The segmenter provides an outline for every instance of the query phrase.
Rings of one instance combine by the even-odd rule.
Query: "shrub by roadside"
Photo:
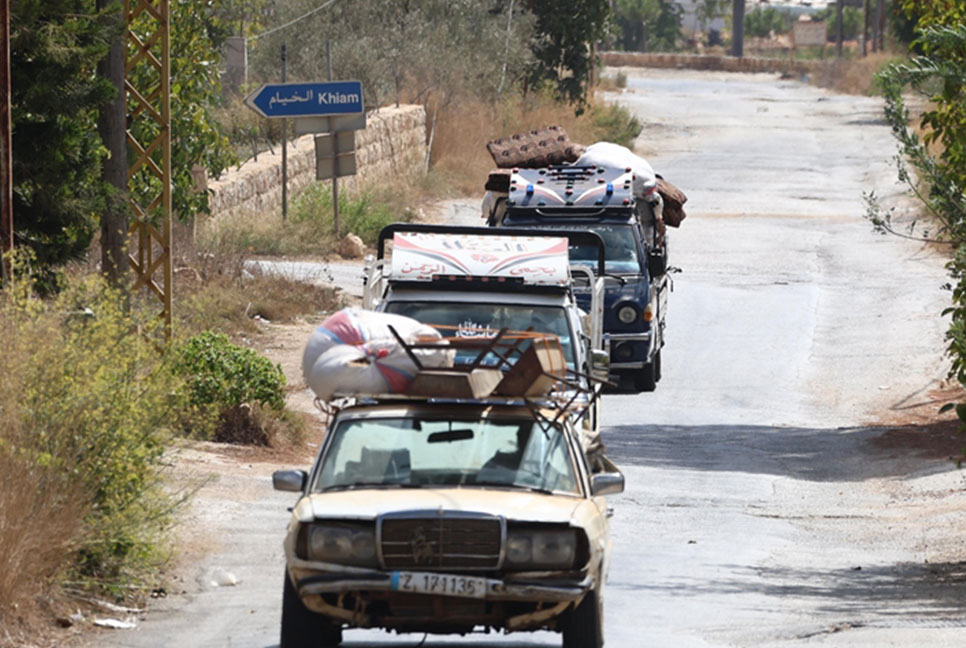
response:
[[[175,371],[183,377],[187,399],[196,415],[191,417],[196,428],[193,432],[212,437],[217,442],[243,443],[267,446],[273,445],[284,435],[288,442],[300,442],[305,429],[300,418],[285,411],[285,377],[280,367],[254,351],[231,343],[227,334],[205,331],[187,340],[177,349],[175,364]]]
[[[177,500],[161,488],[165,454],[171,446],[175,413],[181,409],[175,376],[166,357],[159,355],[146,334],[155,325],[153,315],[125,311],[125,300],[96,277],[71,279],[57,299],[41,300],[31,296],[25,286],[10,286],[0,297],[0,449],[0,537],[6,561],[0,570],[0,625],[7,625],[14,603],[29,603],[64,578],[79,587],[111,592],[120,597],[166,559],[165,538]]]

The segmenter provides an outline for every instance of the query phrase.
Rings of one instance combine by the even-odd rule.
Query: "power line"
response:
[[[320,6],[282,25],[278,26],[246,39],[248,41],[253,41],[259,38],[273,33],[288,27],[307,18],[334,3],[337,0],[329,0]]]

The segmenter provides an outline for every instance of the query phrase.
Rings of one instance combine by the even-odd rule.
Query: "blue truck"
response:
[[[609,345],[611,377],[638,391],[654,391],[661,376],[661,363],[668,295],[671,287],[668,275],[666,232],[661,217],[663,203],[654,181],[644,187],[631,168],[611,168],[593,165],[560,165],[541,168],[517,168],[491,175],[487,185],[488,192],[483,204],[483,215],[489,226],[501,227],[591,231],[599,235],[605,243],[605,290],[603,328]],[[591,251],[571,245],[571,263],[585,263],[596,271]],[[583,309],[589,305],[590,294],[577,290],[576,298]]]

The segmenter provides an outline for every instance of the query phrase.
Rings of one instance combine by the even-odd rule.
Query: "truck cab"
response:
[[[404,315],[436,327],[446,338],[494,337],[502,329],[551,333],[559,338],[570,370],[584,377],[607,369],[607,356],[603,349],[603,307],[604,283],[599,274],[604,268],[604,244],[597,235],[573,231],[557,232],[541,229],[533,232],[485,228],[395,224],[383,229],[378,240],[377,257],[366,267],[363,308]],[[576,247],[583,254],[581,264],[571,265],[568,253]],[[600,422],[594,407],[586,424],[596,431]],[[579,307],[574,285],[580,284],[583,310]]]
[[[609,344],[611,376],[618,379],[629,379],[637,391],[653,391],[661,377],[661,350],[664,344],[665,317],[670,286],[667,274],[667,239],[661,218],[662,202],[655,185],[642,191],[631,169],[612,169],[599,166],[563,166],[534,169],[514,169],[505,176],[505,192],[492,189],[484,201],[483,214],[490,226],[497,228],[546,228],[558,231],[591,231],[604,241],[605,257],[603,272],[588,262],[588,254],[575,239],[571,244],[570,261],[593,269],[596,277],[605,279],[603,330]],[[577,290],[577,302],[583,307],[589,300],[589,295]]]

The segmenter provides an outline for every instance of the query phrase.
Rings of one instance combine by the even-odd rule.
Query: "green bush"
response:
[[[372,192],[366,192],[359,196],[352,197],[343,192],[339,197],[340,223],[340,232],[344,235],[351,232],[359,236],[367,244],[374,244],[381,229],[388,224],[407,219],[405,213],[398,213],[388,204],[377,200]],[[293,223],[311,226],[319,241],[333,235],[333,204],[331,188],[327,183],[316,183],[300,194],[293,202],[291,216]]]
[[[614,104],[608,104],[601,106],[596,104],[592,109],[591,114],[598,141],[610,141],[633,149],[633,143],[642,130],[642,126],[640,122],[626,107]]]
[[[215,408],[220,414],[246,404],[256,404],[276,410],[284,409],[285,377],[280,367],[255,351],[232,344],[226,334],[206,331],[190,338],[177,352],[176,370],[184,377],[189,400],[192,405],[199,408]]]
[[[0,456],[6,479],[28,479],[35,490],[34,500],[43,504],[19,513],[30,519],[29,530],[48,529],[41,548],[25,533],[17,537],[32,544],[21,552],[24,574],[47,581],[64,571],[74,580],[116,592],[126,591],[128,585],[156,568],[165,557],[164,537],[175,501],[161,486],[162,469],[171,444],[173,423],[183,404],[177,396],[179,381],[149,339],[158,322],[154,314],[131,307],[98,277],[68,280],[57,299],[41,301],[15,285],[0,296]],[[28,558],[41,556],[48,544],[62,548],[62,559],[28,567]],[[15,528],[19,521],[8,517],[8,511],[17,511],[16,502],[4,504],[0,496],[0,528]],[[78,526],[65,523],[77,510],[82,514]],[[5,555],[16,557],[18,547],[5,544]],[[1,570],[21,568],[0,562]]]
[[[790,15],[773,7],[758,7],[744,15],[744,32],[746,36],[767,38],[772,34],[784,34],[791,29],[791,19]]]

